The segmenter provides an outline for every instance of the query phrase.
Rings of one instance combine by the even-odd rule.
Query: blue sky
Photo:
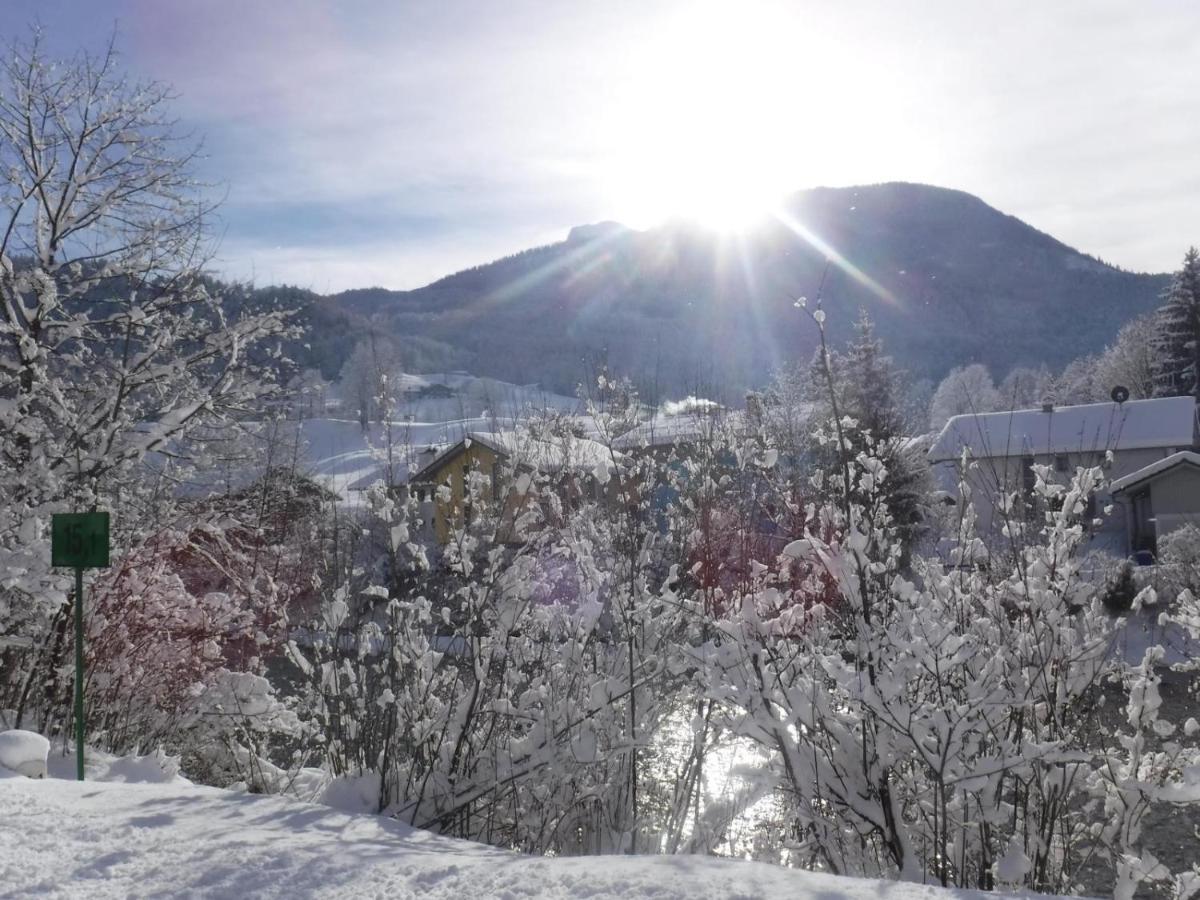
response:
[[[126,68],[175,86],[180,123],[204,139],[203,174],[225,194],[217,268],[261,284],[284,281],[326,291],[358,286],[414,287],[461,268],[561,237],[575,224],[614,218],[642,228],[671,215],[693,215],[719,225],[752,215],[777,197],[803,187],[910,180],[963,189],[1083,250],[1130,269],[1173,270],[1188,244],[1200,242],[1200,4],[1073,2],[739,2],[384,2],[380,0],[7,0],[6,22],[40,21],[55,49],[98,48],[116,24]]]

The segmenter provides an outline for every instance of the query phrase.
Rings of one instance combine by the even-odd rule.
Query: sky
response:
[[[522,249],[562,239],[573,225],[613,219],[641,229],[678,215],[728,229],[751,220],[794,190],[904,180],[962,189],[1087,253],[1137,271],[1173,271],[1189,244],[1200,243],[1200,4],[1186,0],[1142,2],[889,2],[610,0],[599,2],[310,0],[4,0],[6,23],[38,22],[58,55],[101,48],[116,27],[123,64],[134,76],[172,84],[180,128],[204,141],[199,173],[223,199],[215,267],[227,275],[261,284],[289,282],[323,292],[376,285],[403,290]]]

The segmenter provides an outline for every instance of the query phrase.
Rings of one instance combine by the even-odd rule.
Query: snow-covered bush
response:
[[[420,826],[533,851],[601,852],[681,846],[699,785],[697,768],[684,778],[690,788],[674,791],[655,775],[702,752],[706,740],[691,740],[683,760],[665,753],[664,733],[708,706],[693,685],[697,669],[682,654],[697,638],[695,610],[659,589],[668,574],[661,547],[671,540],[653,511],[654,492],[636,481],[655,461],[628,463],[615,456],[605,474],[615,493],[607,503],[586,502],[545,475],[513,472],[505,478],[523,497],[494,503],[487,479],[470,479],[472,513],[432,565],[410,536],[417,533],[417,505],[376,490],[371,497],[383,572],[366,565],[332,586],[318,618],[307,625],[291,651],[309,686],[309,717],[333,775],[379,774],[380,808]]]
[[[222,668],[213,673],[202,685],[196,685],[196,695],[183,712],[178,728],[176,745],[183,749],[182,767],[190,774],[208,784],[239,784],[254,792],[281,793],[290,788],[301,764],[307,761],[297,746],[304,730],[293,706],[279,698],[273,686],[265,677],[247,672],[235,672]]]
[[[850,874],[877,875],[985,888],[1016,886],[1051,891],[1076,890],[1082,870],[1097,857],[1111,860],[1125,890],[1165,874],[1140,848],[1139,826],[1145,802],[1168,799],[1167,784],[1181,803],[1195,787],[1194,751],[1168,743],[1159,754],[1142,754],[1139,734],[1171,735],[1175,726],[1155,719],[1154,660],[1127,672],[1109,652],[1108,621],[1092,585],[1080,572],[1087,498],[1103,484],[1101,469],[1079,470],[1069,485],[1053,485],[1049,471],[1039,469],[1035,489],[1045,516],[1031,524],[1016,516],[1006,524],[1007,552],[982,555],[970,503],[963,504],[951,567],[917,557],[905,568],[891,513],[878,499],[889,474],[881,461],[846,436],[856,423],[836,419],[822,437],[840,453],[841,477],[827,480],[825,496],[804,536],[787,547],[776,565],[759,565],[754,586],[733,601],[743,615],[727,621],[698,654],[709,674],[710,695],[721,702],[720,723],[767,749],[791,819],[788,856],[793,862]],[[837,583],[841,604],[820,604],[802,630],[782,631],[762,611],[789,588],[789,569],[797,559],[821,566]],[[1098,712],[1108,678],[1121,678],[1128,689],[1133,737],[1113,740]],[[1143,592],[1132,607],[1151,601]]]
[[[1075,574],[1071,558],[1082,532],[1059,523],[1048,527],[1047,542],[1026,547],[1018,565],[1008,572],[945,567],[919,558],[904,572],[886,509],[833,503],[818,515],[844,537],[832,544],[811,533],[787,549],[781,565],[764,571],[751,597],[778,593],[793,560],[815,561],[835,578],[843,603],[824,607],[805,630],[781,635],[770,619],[754,614],[763,603],[742,603],[743,619],[728,623],[705,651],[716,694],[727,704],[729,726],[773,751],[794,819],[795,857],[835,870],[992,888],[1006,882],[1053,890],[1069,886],[1089,819],[1063,798],[1069,786],[1085,777],[1100,736],[1089,697],[1104,672],[1108,638],[1098,606],[1083,611],[1070,601]],[[885,479],[887,474],[867,456],[846,462],[850,479]],[[1083,503],[1093,483],[1086,479],[1072,488],[1071,502]]]
[[[1183,591],[1187,590],[1193,595],[1200,596],[1200,527],[1190,523],[1175,529],[1158,540],[1157,588],[1165,600],[1172,601]]]
[[[91,579],[85,606],[86,678],[84,688],[89,744],[115,754],[145,753],[160,745],[184,757],[189,774],[200,776],[191,764],[200,758],[188,742],[196,737],[184,724],[196,717],[198,700],[229,670],[253,675],[262,672],[265,659],[283,653],[287,606],[303,595],[315,572],[311,558],[314,542],[305,538],[318,510],[313,501],[294,502],[299,489],[282,490],[283,475],[276,473],[242,491],[225,496],[176,504],[177,519],[118,555]],[[74,608],[65,606],[56,613],[51,639],[35,657],[14,712],[49,735],[71,732],[74,634],[68,626]]]
[[[272,346],[293,332],[285,312],[235,309],[214,293],[204,270],[209,204],[191,172],[194,155],[182,144],[167,108],[171,91],[163,85],[131,83],[118,69],[114,48],[64,61],[47,58],[47,43],[37,34],[8,48],[0,71],[0,203],[7,223],[0,238],[0,596],[0,703],[49,733],[68,729],[73,593],[70,573],[50,567],[50,523],[54,513],[103,509],[112,513],[112,572],[87,574],[98,601],[88,631],[98,651],[87,698],[110,746],[142,746],[169,730],[160,715],[176,719],[197,677],[201,686],[230,645],[226,626],[245,615],[234,590],[224,598],[189,589],[159,552],[162,532],[179,526],[178,484],[213,465],[214,450],[235,431],[244,442],[246,414],[277,393],[276,375],[283,366]],[[257,592],[259,571],[239,573],[240,587]]]
[[[0,767],[31,778],[45,778],[47,773],[47,760],[50,748],[50,742],[42,735],[22,730],[12,730],[0,731]]]
[[[1157,655],[1129,669],[1110,651],[1112,618],[1104,609],[1105,583],[1086,556],[1089,498],[1104,485],[1101,469],[1079,469],[1067,485],[1036,469],[1037,518],[1028,519],[1015,494],[997,498],[1004,546],[990,548],[976,531],[970,487],[963,483],[944,559],[924,559],[903,540],[890,508],[889,466],[873,435],[837,411],[826,427],[808,427],[822,458],[819,474],[804,479],[802,457],[782,466],[769,429],[715,418],[705,433],[679,446],[611,456],[603,498],[565,489],[544,473],[510,470],[499,478],[467,477],[471,513],[441,549],[420,546],[419,504],[381,487],[370,493],[367,519],[344,519],[312,619],[295,630],[290,652],[300,674],[301,760],[319,755],[337,782],[329,795],[358,806],[369,790],[372,807],[422,827],[533,852],[711,852],[727,847],[796,865],[973,887],[1076,891],[1089,870],[1109,864],[1126,894],[1142,882],[1170,880],[1141,837],[1147,813],[1159,805],[1194,801],[1196,764],[1187,726],[1165,721],[1156,702]],[[592,408],[598,431],[627,432],[631,405],[623,394],[615,409]],[[759,767],[716,788],[718,767],[735,749]],[[266,790],[286,784],[288,772],[262,766],[240,779]],[[245,768],[263,753],[230,748],[224,756]],[[1127,706],[1123,725],[1105,718],[1114,695]],[[1173,616],[1200,624],[1185,594]],[[1151,605],[1153,594],[1135,590],[1131,609]],[[512,483],[518,493],[498,497],[493,485]]]
[[[438,558],[409,540],[418,531],[415,505],[377,490],[367,537],[292,651],[307,681],[306,716],[331,772],[357,787],[378,786],[378,808],[417,825],[535,852],[711,852],[727,847],[794,865],[984,888],[1078,889],[1086,871],[1108,863],[1127,885],[1162,876],[1139,835],[1146,808],[1190,797],[1192,750],[1163,742],[1175,726],[1148,716],[1156,666],[1126,669],[1110,651],[1112,621],[1101,601],[1105,587],[1086,556],[1088,498],[1103,485],[1101,469],[1081,469],[1066,486],[1041,469],[1035,486],[1042,518],[1010,517],[1003,552],[987,552],[964,483],[947,563],[907,553],[886,501],[889,470],[855,422],[843,417],[810,431],[836,465],[806,482],[782,467],[766,429],[729,421],[683,447],[650,450],[607,466],[617,502],[566,501],[544,477],[528,479],[541,526],[508,543],[484,479],[476,482],[472,517]],[[1118,736],[1103,711],[1110,693],[1121,692],[1140,712]],[[719,766],[736,753],[759,767],[719,782]],[[995,504],[1016,511],[1015,496]]]
[[[188,533],[166,532],[127,554],[94,585],[90,598],[87,633],[88,672],[85,687],[91,740],[113,753],[138,752],[175,738],[181,719],[191,714],[194,701],[209,690],[214,680],[230,665],[258,668],[260,656],[282,649],[283,598],[272,579],[254,566],[250,558],[232,544],[229,532],[209,530],[199,543]],[[196,564],[197,553],[204,559],[206,580],[214,581],[220,572],[226,591],[192,589],[189,567]]]

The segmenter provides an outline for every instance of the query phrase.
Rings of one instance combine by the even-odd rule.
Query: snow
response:
[[[949,420],[929,451],[931,462],[957,460],[965,447],[977,458],[1152,448],[1189,448],[1196,444],[1196,412],[1194,399],[1189,396],[1113,403],[1103,403],[1058,407],[1048,413],[1039,409],[960,415]]]
[[[546,474],[568,471],[593,473],[600,467],[604,468],[604,481],[608,480],[608,466],[622,457],[599,442],[586,438],[572,436],[547,440],[536,439],[516,431],[469,431],[461,440],[437,455],[412,476],[418,481],[426,477],[426,472],[437,471],[446,456],[455,451],[460,443],[469,447],[471,442],[478,442],[521,465]]]
[[[1131,666],[1140,665],[1149,647],[1160,646],[1165,650],[1161,663],[1168,666],[1186,663],[1200,656],[1200,642],[1193,638],[1185,627],[1174,621],[1160,622],[1160,609],[1154,605],[1131,611],[1115,623],[1112,633],[1112,653]]]
[[[373,423],[365,433],[357,421],[330,419],[308,419],[298,424],[302,450],[302,467],[312,478],[345,499],[351,491],[362,490],[384,477],[389,425]],[[419,457],[420,451],[429,447],[439,448],[459,441],[469,431],[496,425],[494,419],[475,418],[436,422],[419,422],[397,421],[390,423],[392,443],[397,447],[398,461],[397,481],[404,481]]]
[[[675,414],[659,413],[614,440],[614,446],[622,450],[635,450],[640,448],[699,442],[712,437],[719,417],[714,412],[702,410]]]
[[[398,419],[432,422],[497,415],[513,418],[550,411],[572,414],[579,413],[582,405],[578,398],[550,392],[535,384],[520,385],[491,378],[475,376],[464,372],[414,374],[394,371],[388,375],[389,385],[398,391],[395,413]],[[443,396],[422,396],[421,392],[435,386],[446,389]],[[340,398],[344,409],[354,406],[352,397]],[[338,385],[338,390],[344,392],[346,385]]]
[[[20,730],[0,731],[0,766],[16,773],[34,778],[45,778],[47,769],[47,759],[51,745],[45,737],[32,732]]]
[[[283,422],[277,435],[274,428],[257,428],[288,442],[295,440],[300,471],[350,504],[360,501],[360,493],[386,477],[389,445],[393,448],[391,477],[399,485],[431,459],[472,432],[511,432],[524,420],[549,412],[576,416],[580,426],[588,430],[591,420],[580,414],[580,400],[547,392],[534,385],[517,385],[458,372],[418,375],[399,373],[392,376],[402,393],[391,422],[371,422],[365,431],[357,420],[330,415]],[[267,459],[266,434],[256,434],[256,423],[245,423],[248,437],[242,449],[249,460],[242,471],[232,472],[216,466],[194,475],[187,485],[186,493],[200,495],[234,486],[244,486],[260,475]],[[157,422],[140,427],[139,442],[150,444],[162,440]],[[455,392],[450,397],[418,397],[415,392],[437,384]],[[153,452],[148,459],[156,467],[163,466],[164,456]],[[177,452],[184,449],[166,442],[160,450]],[[336,400],[325,407],[347,409],[349,405]]]
[[[395,821],[274,796],[259,796],[193,785],[176,777],[162,783],[74,782],[52,778],[41,781],[0,779],[0,881],[9,896],[113,898],[135,896],[298,898],[310,897],[481,898],[679,898],[791,898],[795,900],[936,900],[941,897],[982,898],[982,893],[801,872],[767,864],[695,856],[534,858],[416,830]]]

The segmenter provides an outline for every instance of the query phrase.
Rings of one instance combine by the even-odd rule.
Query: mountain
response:
[[[762,384],[779,365],[810,359],[817,337],[813,322],[792,305],[800,295],[814,302],[820,288],[831,339],[842,341],[861,306],[871,313],[890,353],[915,377],[941,378],[954,365],[982,361],[998,379],[1015,365],[1044,363],[1057,368],[1081,354],[1100,350],[1126,320],[1155,307],[1169,276],[1129,273],[1094,259],[961,191],[906,183],[807,190],[789,199],[784,222],[772,220],[736,238],[676,221],[641,233],[610,222],[573,228],[567,240],[463,271],[413,291],[355,290],[321,299],[321,305],[396,336],[409,353],[435,367],[465,367],[477,374],[569,392],[598,360],[666,393],[695,388],[724,389],[732,398],[745,387]]]

